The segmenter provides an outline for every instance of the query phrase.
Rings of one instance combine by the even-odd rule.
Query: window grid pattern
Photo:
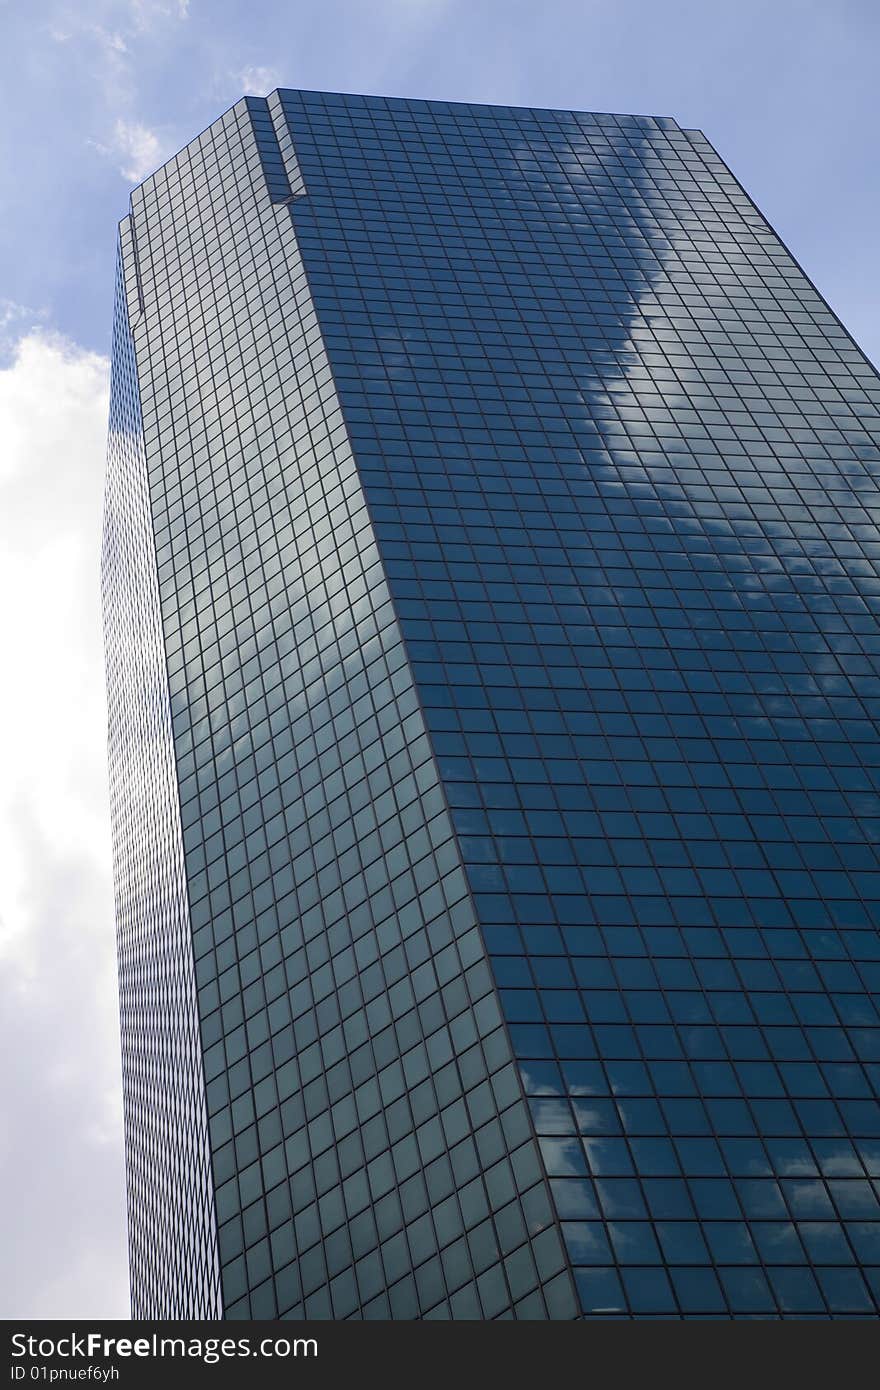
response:
[[[180,818],[173,757],[168,688],[160,620],[155,550],[151,531],[136,363],[128,316],[136,323],[139,310],[130,226],[122,224],[118,253],[102,564],[102,584],[107,676],[109,765],[119,972],[132,1316],[136,1318],[219,1318],[220,1288],[211,1168]]]
[[[878,377],[703,136],[670,120],[280,92],[272,108],[283,113],[308,195],[291,206],[299,246],[560,1217],[585,1317],[876,1317],[880,1287],[880,1075],[878,894]]]
[[[280,169],[267,103],[249,97],[139,187],[131,199],[142,311],[135,336],[152,533],[156,553],[206,1087],[225,1318],[574,1317],[578,1310],[568,1262],[361,488],[285,199],[298,189],[295,169]]]

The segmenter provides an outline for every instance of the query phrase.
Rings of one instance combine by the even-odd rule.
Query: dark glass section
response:
[[[138,280],[128,220],[122,225],[118,253],[102,564],[102,579],[108,699],[108,733],[119,971],[132,1308],[134,1318],[214,1318],[221,1314],[213,1196],[188,906],[170,720],[168,684],[160,621],[155,549],[151,527],[135,347],[129,321],[139,321]]]
[[[875,1317],[880,1289],[878,940],[878,378],[703,136],[662,120],[283,92],[270,103],[292,140],[306,192],[290,209],[324,342],[546,1165],[585,1316]]]
[[[572,1277],[387,583],[284,194],[301,190],[288,136],[273,137],[265,102],[244,100],[134,192],[130,226],[139,264],[139,315],[135,337],[147,491],[137,499],[142,558],[155,551],[177,787],[156,792],[180,810],[225,1317],[568,1318],[578,1314]],[[129,1128],[130,1152],[162,1106],[161,1098]],[[111,668],[111,690],[132,676]]]

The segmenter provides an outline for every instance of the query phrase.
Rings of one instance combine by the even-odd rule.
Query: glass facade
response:
[[[120,942],[137,941],[138,971],[121,955],[132,1232],[166,1220],[204,1242],[187,1260],[132,1266],[136,1300],[183,1309],[182,1279],[216,1287],[224,1317],[876,1317],[880,1292],[880,1077],[878,891],[878,377],[703,136],[672,121],[283,91],[243,101],[136,191],[123,232],[121,313],[113,370],[127,385],[126,456],[140,565],[153,566],[161,635],[152,702],[133,698],[130,659],[109,664],[116,865],[137,861],[143,877],[118,876]],[[111,551],[106,590],[123,654],[146,641],[126,590],[132,577]],[[120,748],[144,743],[170,717],[153,780],[132,809]],[[170,959],[180,990],[145,1001],[138,982]],[[199,1026],[182,1084],[162,1048]],[[171,1176],[161,1213],[154,1207],[145,1153]],[[181,865],[170,919],[156,881]],[[158,1077],[151,1092],[138,1083],[137,1058]]]
[[[221,1308],[213,1192],[191,938],[153,540],[132,327],[141,314],[137,294],[127,295],[126,282],[136,288],[131,231],[124,223],[119,240],[112,350],[111,392],[102,563],[102,580],[107,678],[110,788],[119,971],[132,1314],[137,1318],[218,1318]]]

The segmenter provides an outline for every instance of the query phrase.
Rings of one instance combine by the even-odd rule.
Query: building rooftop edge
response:
[[[251,93],[244,94],[229,106],[133,187],[132,194],[149,183],[160,171],[170,165],[185,151],[216,126],[220,124],[243,103],[263,102],[276,93],[283,99],[285,95],[293,94],[302,96],[340,99],[344,101],[385,104],[394,107],[420,106],[435,108],[490,112],[494,111],[592,117],[604,117],[613,120],[625,119],[650,123],[660,123],[688,134],[701,132],[682,129],[674,117],[639,113],[595,111],[583,108],[553,107],[497,102],[473,102],[435,98],[397,96],[384,94],[347,92],[284,86],[279,86],[262,96]],[[119,221],[124,222],[131,211],[129,207],[129,213]]]

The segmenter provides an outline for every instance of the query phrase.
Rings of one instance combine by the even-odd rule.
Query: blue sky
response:
[[[0,1317],[125,1317],[127,1310],[122,1133],[98,571],[116,223],[126,210],[128,189],[244,94],[283,86],[666,115],[705,131],[865,351],[880,362],[880,271],[877,257],[880,4],[867,0],[246,0],[0,0],[0,69],[5,106],[0,131],[0,606],[0,639],[14,677],[0,682],[0,1092],[0,1225],[12,1254],[0,1264]]]

